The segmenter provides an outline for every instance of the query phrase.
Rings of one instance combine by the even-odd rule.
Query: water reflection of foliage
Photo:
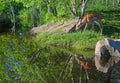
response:
[[[96,69],[90,70],[84,70],[78,62],[77,62],[72,58],[67,62],[68,59],[70,55],[74,56],[75,54],[79,54],[79,53],[71,49],[71,48],[64,44],[62,47],[62,44],[64,43],[60,43],[60,45],[56,45],[59,43],[57,43],[58,41],[54,45],[52,41],[50,43],[50,40],[39,42],[37,43],[28,37],[24,37],[24,40],[21,40],[18,36],[14,35],[6,35],[8,36],[3,35],[5,36],[0,36],[0,44],[1,42],[0,51],[0,60],[1,58],[0,65],[1,63],[0,72],[0,82],[3,83],[17,82],[18,83],[58,83],[72,83],[70,82],[78,83],[78,81],[81,81],[81,83],[103,83],[108,80],[109,77],[106,75],[102,73],[97,71]],[[112,73],[111,83],[114,83],[116,79],[119,79],[120,72],[119,74],[118,70],[114,70]],[[7,75],[5,71],[9,65],[10,64],[11,65],[11,69],[9,71]],[[13,57],[8,59],[8,57],[12,57],[10,56],[14,56],[14,59]],[[64,70],[63,74],[61,76],[61,72]],[[58,37],[57,41],[58,40],[59,40],[60,37]],[[65,65],[65,64],[67,64],[66,68]],[[65,37],[64,34],[63,37]],[[72,34],[75,35],[77,34]],[[20,67],[19,65],[20,63]]]

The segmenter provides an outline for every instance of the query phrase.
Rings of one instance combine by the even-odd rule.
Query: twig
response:
[[[82,83],[82,75],[80,75],[79,82],[80,83]],[[82,74],[82,67],[81,65],[81,70],[80,74]]]
[[[70,55],[67,60],[64,67],[59,76],[58,81],[60,80],[64,72],[64,71],[66,68],[68,64],[72,57],[72,55]]]
[[[88,83],[90,79],[89,80],[89,76],[87,70],[85,70],[87,79]],[[85,59],[86,61],[86,57],[82,57]]]
[[[34,62],[37,57],[38,59],[39,52],[40,54],[40,49],[30,54],[31,55],[33,56],[30,58],[30,62],[33,63]]]

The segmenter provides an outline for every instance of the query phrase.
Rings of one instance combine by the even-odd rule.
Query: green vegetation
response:
[[[1,83],[11,83],[9,82],[16,83],[58,83],[71,82],[72,78],[72,73],[69,72],[69,68],[72,66],[68,65],[68,66],[65,72],[66,72],[62,78],[64,78],[65,79],[58,80],[60,73],[64,67],[66,61],[68,56],[72,54],[80,54],[88,56],[93,56],[94,54],[93,50],[94,52],[95,45],[97,41],[104,38],[105,37],[101,35],[90,31],[86,31],[85,33],[78,32],[74,33],[64,34],[59,34],[55,35],[55,34],[42,33],[37,36],[32,38],[32,39],[28,36],[23,36],[23,39],[20,38],[19,35],[15,34],[9,34],[1,36],[0,37],[0,44],[1,42],[0,51],[0,59],[1,59],[0,63],[1,65],[0,72],[1,78],[0,76]],[[115,37],[117,37],[116,34]],[[73,71],[76,72],[78,71]]]
[[[69,18],[77,16],[80,16],[81,13],[80,9],[81,1],[79,0],[60,0],[62,1],[56,0],[24,0],[0,0],[1,3],[0,4],[1,5],[0,10],[0,15],[2,14],[6,14],[10,18],[13,23],[14,21],[12,13],[12,9],[15,16],[16,30],[19,29],[23,29],[23,30],[37,26],[41,25],[45,23],[52,22],[60,21],[64,21]],[[113,2],[112,0],[108,0],[107,2],[102,0],[98,0],[94,2],[93,0],[88,0],[87,6],[85,12],[85,13],[92,12],[97,12],[102,13],[103,11],[107,14],[109,13],[109,16],[107,18],[111,17],[111,15],[114,15],[111,13],[113,9],[114,11],[116,8],[118,12],[119,10],[119,5],[116,0],[113,7]],[[106,11],[110,11],[110,12],[106,12]],[[116,17],[115,15],[112,17]],[[100,3],[102,4],[99,4]],[[71,11],[72,10],[74,11]]]
[[[28,29],[29,29],[35,26],[38,26],[45,23],[52,22],[60,21],[64,21],[67,19],[80,15],[80,8],[81,7],[77,8],[75,15],[72,14],[66,6],[66,2],[67,4],[69,2],[68,6],[74,8],[74,6],[77,7],[81,4],[80,0],[76,0],[76,5],[72,4],[72,0],[51,0],[50,3],[45,2],[50,0],[13,0],[7,1],[9,0],[0,0],[0,14],[7,14],[13,23],[13,19],[10,8],[12,6],[14,9],[16,24],[16,30],[23,30],[23,33],[9,33],[2,35],[0,35],[0,66],[1,64],[0,71],[0,83],[72,83],[73,79],[75,79],[79,78],[81,73],[79,70],[80,70],[80,66],[76,63],[75,63],[73,71],[71,73],[72,66],[70,62],[67,66],[66,69],[64,68],[67,60],[70,55],[75,55],[73,54],[88,56],[86,57],[90,57],[94,56],[94,51],[97,41],[107,37],[107,38],[120,39],[120,8],[117,2],[115,2],[115,5],[113,9],[112,4],[112,0],[109,0],[107,4],[102,0],[95,0],[94,5],[91,4],[93,0],[89,0],[86,8],[85,13],[94,12],[98,12],[103,14],[104,15],[103,24],[104,28],[103,33],[103,35],[99,35],[97,25],[96,28],[96,32],[94,32],[90,29],[91,25],[84,33],[80,32],[77,32],[65,34],[58,34],[40,33],[39,35],[32,37],[29,35],[25,35],[28,33]],[[90,77],[92,77],[93,82],[91,83],[103,83],[103,79],[101,74],[98,74],[98,72],[92,71],[92,73],[90,73]],[[113,77],[114,75],[115,79],[111,79],[114,81],[118,78],[119,80],[120,73],[115,71],[112,72],[114,72]],[[83,83],[87,83],[86,80],[86,74],[84,73],[82,78],[81,78]],[[60,74],[63,69],[64,73],[61,77],[61,79],[59,79]],[[48,9],[52,7],[54,11],[54,12],[50,9]]]
[[[99,40],[105,38],[99,34],[94,33],[94,32],[87,31],[84,33],[78,32],[66,34],[59,34],[55,35],[57,34],[52,34],[42,33],[40,34],[36,37],[33,39],[39,43],[41,43],[40,46],[41,44],[46,47],[48,46],[51,47],[62,48],[62,49],[64,48],[74,53],[75,53],[79,54],[84,52],[85,50],[90,51],[92,51],[93,53],[95,46],[96,42]],[[90,55],[89,53],[88,55]]]

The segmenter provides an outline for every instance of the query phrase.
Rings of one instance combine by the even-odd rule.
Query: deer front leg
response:
[[[81,19],[79,19],[75,26],[76,26],[75,29],[77,31],[79,31],[83,25],[81,22]]]
[[[88,25],[88,24],[87,22],[83,31],[83,33],[86,29]]]

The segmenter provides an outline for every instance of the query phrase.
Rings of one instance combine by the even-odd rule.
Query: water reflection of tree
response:
[[[84,58],[83,56],[79,56],[79,58],[77,55],[78,59],[84,61],[85,61],[89,63],[90,63],[91,68],[87,69],[85,69],[84,65],[83,65],[80,63],[74,58],[73,60],[73,57],[75,57],[74,54],[73,56],[69,56],[68,60],[67,60],[65,65],[61,73],[60,72],[59,80],[65,80],[64,77],[67,76],[65,73],[71,74],[71,79],[72,83],[116,83],[116,80],[119,79],[120,72],[119,74],[118,70],[115,70],[111,72],[107,73],[103,73],[99,71],[95,68],[93,58]],[[69,71],[70,72],[65,72],[65,71]],[[67,67],[68,66],[70,67]]]

